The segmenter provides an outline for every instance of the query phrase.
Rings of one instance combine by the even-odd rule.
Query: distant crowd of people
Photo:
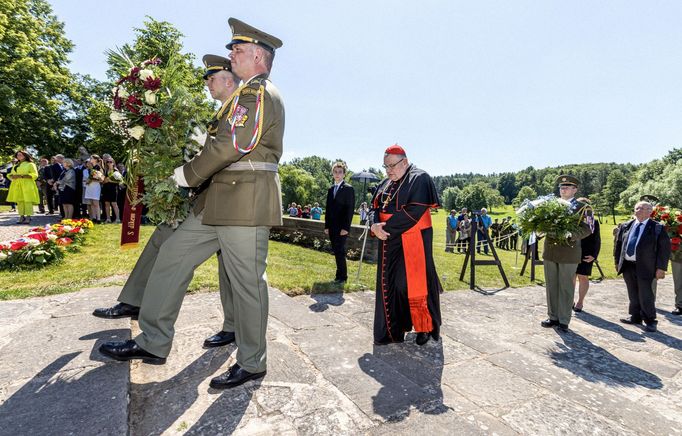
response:
[[[122,163],[117,164],[109,154],[84,156],[80,158],[65,158],[61,153],[49,158],[45,157],[39,158],[37,166],[33,156],[24,150],[15,153],[11,167],[7,169],[6,176],[0,177],[0,187],[9,188],[6,200],[19,215],[18,224],[30,223],[36,205],[40,214],[51,215],[58,213],[64,218],[90,218],[94,223],[111,222],[120,222],[126,190],[123,181],[127,170]]]
[[[479,213],[474,214],[472,219],[467,208],[462,208],[459,215],[456,210],[452,209],[446,219],[446,252],[466,253],[469,249],[473,222],[477,222],[476,239],[476,251],[487,255],[489,251],[489,243],[493,243],[498,248],[506,250],[517,250],[519,234],[517,226],[512,221],[511,216],[503,218],[501,222],[497,218],[493,221],[487,212],[487,208],[482,208]]]

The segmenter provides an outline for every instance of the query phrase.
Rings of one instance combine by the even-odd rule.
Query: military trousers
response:
[[[196,268],[220,249],[228,282],[226,291],[232,294],[232,309],[237,348],[237,363],[248,372],[261,372],[266,370],[266,335],[268,311],[268,289],[265,269],[268,247],[269,227],[221,226],[209,226],[201,223],[202,216],[191,213],[167,240],[158,254],[145,289],[139,315],[139,325],[142,333],[134,339],[141,348],[160,357],[167,357],[171,349],[174,332],[174,325],[187,289]]]
[[[168,240],[173,233],[175,229],[165,224],[160,224],[155,229],[138,259],[121,292],[117,301],[138,307],[142,305],[143,296],[153,267],[157,259],[159,251],[164,242]],[[229,290],[229,283],[224,265],[222,261],[222,254],[218,251],[219,279],[220,295],[224,316],[222,330],[229,332],[234,332],[234,324],[232,294]]]
[[[671,265],[675,295],[675,307],[681,309],[682,309],[682,262],[671,261]]]
[[[574,299],[574,280],[577,263],[560,263],[544,260],[544,271],[546,286],[546,291],[548,314],[549,319],[557,321],[562,324],[569,325],[572,314],[572,307]]]

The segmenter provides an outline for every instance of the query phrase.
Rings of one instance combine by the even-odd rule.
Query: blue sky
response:
[[[185,50],[195,54],[198,66],[203,53],[226,54],[224,46],[230,35],[227,19],[232,15],[281,38],[285,45],[278,51],[271,78],[283,94],[287,110],[284,160],[311,155],[345,159],[353,171],[380,166],[384,148],[396,141],[406,148],[410,160],[434,175],[468,172],[491,173],[583,162],[644,162],[661,157],[673,147],[682,147],[682,25],[682,2],[676,1],[480,1],[301,1],[199,2],[148,0],[143,2],[51,0],[55,13],[66,26],[66,36],[76,44],[70,69],[105,79],[105,50],[133,40],[132,28],[141,26],[146,15],[173,23],[185,36]]]

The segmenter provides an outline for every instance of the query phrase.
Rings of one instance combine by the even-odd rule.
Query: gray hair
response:
[[[640,201],[635,204],[635,209],[639,206],[646,206],[648,209],[653,210],[653,206],[650,202],[646,201]]]
[[[63,160],[63,164],[67,165],[67,163],[69,167],[73,167],[74,165],[73,160],[68,158],[67,158]]]

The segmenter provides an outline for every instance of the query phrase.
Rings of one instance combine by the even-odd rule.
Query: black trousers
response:
[[[622,273],[627,288],[629,300],[629,313],[634,320],[642,320],[647,323],[652,323],[656,321],[655,299],[655,295],[652,288],[653,279],[643,279],[638,277],[635,262],[625,260],[623,264]]]
[[[54,213],[55,209],[56,198],[55,193],[52,189],[52,186],[48,186],[47,190],[46,191],[46,201],[49,213],[52,214]]]
[[[338,235],[339,230],[334,230],[330,229],[329,234],[332,250],[335,256],[336,264],[336,275],[335,280],[341,280],[346,281],[348,277],[347,273],[346,256],[346,243],[348,236],[342,236]]]

